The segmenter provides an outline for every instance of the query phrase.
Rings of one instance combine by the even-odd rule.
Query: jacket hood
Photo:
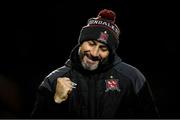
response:
[[[82,72],[93,73],[97,73],[105,71],[111,68],[117,64],[118,64],[122,61],[120,57],[115,53],[113,54],[111,51],[107,62],[104,63],[99,65],[99,67],[95,70],[91,71],[87,70],[84,69],[79,58],[78,52],[80,44],[79,46],[79,44],[75,46],[72,50],[68,60],[66,61],[65,65],[69,67],[72,67]]]

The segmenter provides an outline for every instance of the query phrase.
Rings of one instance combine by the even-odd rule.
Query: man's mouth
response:
[[[93,61],[95,60],[93,60],[87,56],[85,54],[84,59],[87,63],[92,65],[95,64],[99,63],[99,60]]]

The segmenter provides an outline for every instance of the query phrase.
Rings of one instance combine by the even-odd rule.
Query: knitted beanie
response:
[[[105,44],[114,52],[115,52],[118,47],[119,41],[119,37],[120,31],[118,27],[115,23],[116,15],[114,11],[106,9],[104,9],[99,12],[97,17],[95,18],[90,18],[88,21],[86,26],[82,27],[81,31],[80,32],[79,39],[78,41],[80,44],[87,40],[96,40]]]

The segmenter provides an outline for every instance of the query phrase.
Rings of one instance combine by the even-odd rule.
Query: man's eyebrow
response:
[[[89,41],[94,43],[92,44],[96,44],[95,40],[90,40]]]

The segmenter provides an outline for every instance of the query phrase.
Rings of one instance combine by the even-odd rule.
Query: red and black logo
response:
[[[107,31],[103,31],[105,32],[101,32],[99,37],[98,40],[107,41],[109,36],[107,33]]]
[[[112,91],[116,91],[120,92],[119,84],[118,80],[119,81],[118,79],[107,79],[109,80],[105,80],[106,84],[106,88],[105,92]]]

